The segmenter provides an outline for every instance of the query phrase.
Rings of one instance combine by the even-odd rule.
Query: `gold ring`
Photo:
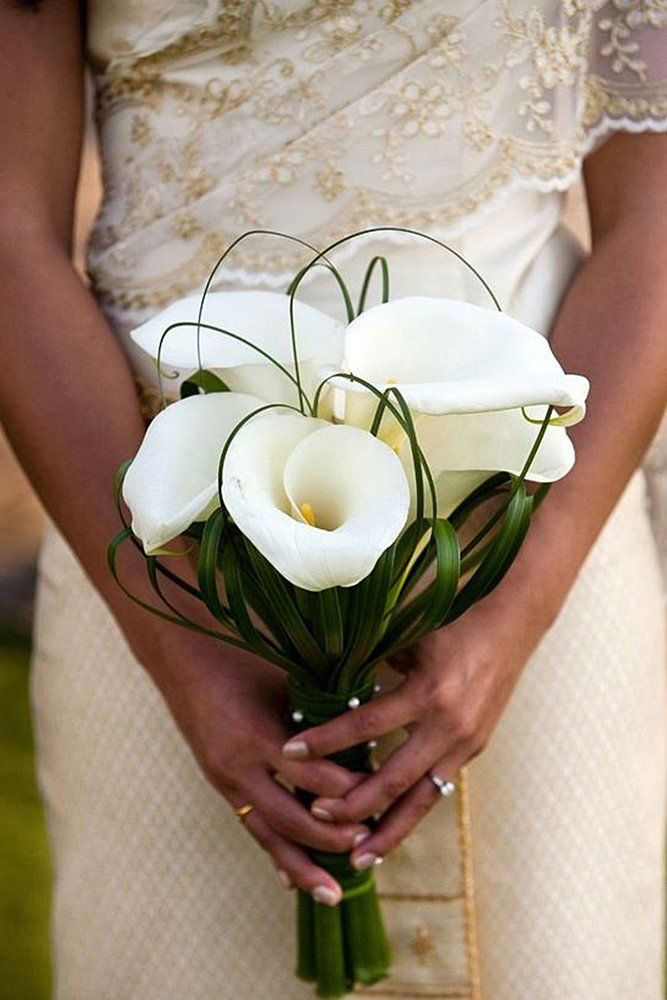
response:
[[[236,818],[239,822],[243,822],[244,818],[248,816],[254,809],[254,805],[249,803],[242,806],[234,810]]]

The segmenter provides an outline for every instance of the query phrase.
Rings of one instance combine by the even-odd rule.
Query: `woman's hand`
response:
[[[484,748],[520,675],[521,669],[538,638],[538,630],[521,616],[521,611],[511,616],[497,608],[489,597],[462,618],[402,653],[393,663],[407,678],[397,689],[326,724],[306,730],[283,747],[283,755],[291,761],[320,758],[362,742],[373,740],[404,726],[409,735],[377,772],[340,796],[321,796],[310,806],[314,816],[335,823],[353,823],[381,813],[383,817],[373,834],[352,852],[352,862],[358,869],[369,867],[395,848],[439,799],[440,793],[428,774],[452,781],[460,768]]]
[[[281,756],[281,748],[288,735],[286,678],[281,670],[242,651],[221,649],[219,642],[199,636],[181,635],[160,625],[161,632],[152,634],[150,643],[141,640],[135,651],[156,682],[206,777],[235,809],[250,803],[254,808],[242,821],[248,832],[272,858],[284,886],[298,885],[319,901],[334,906],[342,897],[337,881],[312,862],[304,847],[336,852],[349,852],[369,830],[357,822],[334,825],[317,820],[274,776],[278,773],[293,785],[325,797],[343,796],[360,779],[330,761],[293,762]]]

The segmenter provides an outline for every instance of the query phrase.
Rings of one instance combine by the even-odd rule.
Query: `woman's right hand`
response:
[[[336,852],[350,852],[370,831],[361,823],[330,824],[316,819],[275,777],[278,773],[292,785],[320,796],[341,797],[362,778],[325,759],[305,762],[286,761],[280,750],[289,735],[287,681],[282,670],[244,651],[222,646],[219,641],[162,626],[147,639],[139,634],[131,645],[162,693],[176,721],[206,777],[234,809],[250,803],[254,809],[242,819],[243,825],[273,860],[283,887],[299,886],[319,902],[334,906],[341,900],[341,890],[336,880],[311,860],[305,848]]]

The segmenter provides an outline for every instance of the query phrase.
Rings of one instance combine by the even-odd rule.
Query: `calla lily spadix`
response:
[[[164,339],[160,355],[162,369],[169,372],[175,384],[201,366],[217,373],[232,391],[251,393],[269,402],[299,403],[294,383],[264,356],[250,346],[232,337],[201,326],[199,333],[200,354],[197,350],[197,321],[201,296],[192,295],[175,302],[130,333],[134,342],[153,358],[157,359],[162,337],[169,326],[178,323],[190,324],[173,328]],[[263,350],[294,375],[288,295],[268,291],[240,290],[207,293],[201,322],[237,334]],[[342,327],[335,319],[302,301],[294,300],[295,328],[301,375],[305,392],[312,392],[315,377],[323,365],[337,362],[341,353]]]
[[[521,472],[540,427],[530,421],[544,417],[546,405],[568,408],[547,430],[527,478],[536,481],[555,481],[567,473],[574,462],[574,452],[564,427],[583,419],[589,385],[584,376],[565,374],[544,337],[503,313],[454,300],[411,296],[371,308],[353,321],[345,331],[343,368],[384,390],[395,385],[414,414],[420,444],[438,485],[440,513],[446,515],[465,495],[494,471]],[[344,418],[347,424],[370,427],[378,399],[358,383],[342,378],[332,380],[339,398],[344,392]],[[392,418],[384,419],[379,436],[398,447],[403,440]],[[401,453],[409,466],[405,443]]]
[[[190,396],[170,405],[156,416],[149,426],[139,449],[126,474],[123,485],[123,497],[132,514],[132,531],[141,540],[147,554],[160,549],[196,521],[205,520],[219,504],[218,489],[218,469],[221,452],[231,433],[243,418],[263,405],[263,400],[250,395],[227,392]]]
[[[286,579],[305,590],[318,591],[337,586],[354,586],[370,573],[381,554],[395,541],[405,524],[409,508],[409,486],[399,459],[387,445],[360,428],[332,425],[324,421],[293,414],[271,413],[259,416],[241,428],[232,441],[224,461],[222,491],[224,503],[238,528]]]

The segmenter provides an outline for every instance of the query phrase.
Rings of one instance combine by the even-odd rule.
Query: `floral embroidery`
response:
[[[608,35],[600,50],[600,54],[608,58],[614,73],[629,71],[642,81],[647,81],[647,63],[641,55],[641,47],[634,34],[635,30],[648,26],[658,28],[667,26],[667,3],[663,0],[613,0],[612,8],[606,16],[600,19],[598,27],[601,33]]]
[[[132,119],[131,126],[131,141],[144,148],[150,142],[152,135],[152,129],[149,116],[143,114],[135,114]]]
[[[135,311],[160,306],[199,283],[222,250],[244,228],[288,229],[314,244],[332,241],[346,231],[371,225],[394,225],[451,231],[518,183],[545,188],[570,184],[596,134],[619,121],[667,127],[667,88],[649,54],[657,50],[651,34],[667,26],[667,0],[383,0],[202,0],[200,19],[157,2],[153,26],[144,13],[133,43],[131,22],[122,25],[123,43],[95,63],[99,119],[108,193],[90,243],[89,265],[94,287],[104,300]],[[301,263],[300,250],[274,243],[270,254],[247,243],[235,251],[231,273],[254,275],[277,284]],[[172,270],[166,273],[159,246],[168,240]],[[172,18],[182,27],[169,33]]]
[[[418,923],[415,928],[414,934],[412,938],[410,946],[412,951],[418,959],[420,965],[429,965],[438,949],[432,936],[425,925]]]
[[[554,133],[553,102],[548,93],[560,85],[570,86],[575,83],[579,69],[585,65],[590,24],[588,17],[582,15],[573,27],[568,24],[548,25],[543,12],[533,7],[527,14],[514,16],[508,0],[504,0],[502,16],[495,23],[502,31],[501,40],[506,46],[506,66],[527,66],[528,71],[519,76],[518,85],[524,96],[519,103],[519,115],[524,118],[527,131],[531,133],[538,129],[548,135]]]

